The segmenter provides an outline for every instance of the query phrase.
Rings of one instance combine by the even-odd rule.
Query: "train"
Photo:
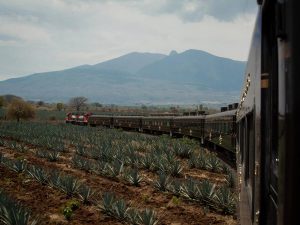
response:
[[[130,130],[140,132],[160,135],[161,134],[166,134],[175,137],[184,137],[182,136],[199,139],[202,145],[206,145],[215,152],[232,167],[236,169],[236,150],[235,152],[236,144],[236,111],[239,104],[235,103],[221,108],[221,112],[209,115],[205,115],[205,113],[201,113],[200,115],[194,115],[188,116],[184,115],[150,116],[131,116],[109,115],[100,115],[89,113],[68,113],[65,120],[68,123],[79,125],[88,125],[92,127],[100,126],[112,128],[120,128],[124,130]]]
[[[297,140],[299,127],[299,107],[300,99],[298,89],[300,82],[300,73],[299,69],[300,57],[299,50],[300,37],[299,33],[300,23],[299,17],[300,7],[300,0],[258,0],[258,13],[252,39],[249,56],[247,63],[244,82],[236,115],[237,133],[237,141],[236,145],[239,203],[239,217],[241,225],[294,225],[299,224],[299,217],[300,187],[299,182],[300,160],[300,153]]]

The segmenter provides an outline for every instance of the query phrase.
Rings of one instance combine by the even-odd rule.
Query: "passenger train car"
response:
[[[232,104],[227,107],[222,107],[222,112],[210,115],[178,116],[125,116],[105,115],[101,115],[81,114],[83,115],[68,113],[66,119],[66,123],[78,124],[79,125],[102,126],[113,128],[121,128],[125,130],[130,130],[147,133],[158,134],[165,134],[177,137],[187,137],[196,138],[200,140],[202,144],[208,145],[212,149],[224,156],[223,159],[227,161],[232,167],[236,167],[235,161],[236,159],[235,149],[236,129],[236,110],[237,104]]]
[[[300,96],[297,92],[300,82],[300,72],[299,68],[300,58],[299,50],[300,37],[299,33],[300,25],[299,13],[300,9],[300,0],[259,0],[259,11],[253,36],[245,77],[244,85],[241,95],[241,100],[237,112],[237,163],[239,179],[240,213],[240,221],[242,225],[254,224],[265,225],[290,225],[299,224],[299,217],[300,187],[299,183],[300,159],[300,152],[297,146],[297,141],[300,111],[299,113]]]

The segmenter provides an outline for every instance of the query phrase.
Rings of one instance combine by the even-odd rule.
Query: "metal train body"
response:
[[[235,167],[236,122],[236,110],[232,104],[228,108],[232,110],[210,115],[186,116],[118,116],[96,115],[89,115],[87,123],[91,126],[103,126],[111,128],[121,128],[125,130],[131,130],[148,133],[157,134],[165,134],[178,137],[183,136],[200,139],[202,144],[206,144],[216,151],[225,155],[225,159],[229,161],[229,163]]]
[[[66,115],[65,122],[68,123],[80,125],[87,125],[88,123],[88,119],[90,115],[89,113],[69,113]]]
[[[298,15],[300,11],[299,0],[260,0],[259,5],[259,11],[253,36],[245,77],[244,85],[241,95],[241,100],[237,112],[237,165],[239,178],[240,216],[241,225],[255,224],[264,225],[290,225],[299,224],[298,212],[300,187],[299,186],[300,152],[297,146],[297,127],[299,123],[299,106],[300,100],[297,91],[300,79],[299,62],[299,46],[300,38],[299,34],[300,22]]]

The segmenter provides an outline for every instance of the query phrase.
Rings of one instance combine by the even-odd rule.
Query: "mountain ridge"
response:
[[[18,78],[13,78],[0,82],[0,94],[14,94],[30,100],[40,100],[52,102],[58,101],[62,101],[66,102],[69,98],[77,96],[84,96],[88,98],[92,101],[96,101],[104,103],[125,104],[145,103],[154,104],[175,103],[197,103],[203,101],[220,101],[229,102],[237,100],[242,83],[245,66],[245,62],[224,58],[199,50],[190,49],[181,53],[174,52],[167,55],[156,53],[145,53],[133,52],[116,58],[92,65],[82,65],[62,70],[49,72],[37,73]]]

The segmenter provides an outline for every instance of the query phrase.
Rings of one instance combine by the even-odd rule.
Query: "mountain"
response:
[[[51,72],[41,73],[31,75],[7,80],[0,82],[0,94],[14,94],[30,100],[41,100],[50,102],[67,101],[72,97],[79,96],[85,96],[91,101],[95,101],[103,103],[126,104],[189,104],[211,102],[231,102],[237,100],[242,83],[245,66],[245,62],[237,61],[212,55],[206,52],[198,50],[188,50],[181,53],[173,51],[168,55],[148,53],[142,53],[134,52],[117,58],[93,65],[84,65],[64,70]]]
[[[135,73],[139,70],[143,68],[143,67],[160,60],[166,57],[166,55],[160,54],[147,53],[143,53],[133,52],[117,58],[115,59],[109,60],[105,62],[100,63],[93,66],[95,68],[100,69],[113,70],[122,71],[130,73]]]
[[[232,91],[239,89],[242,81],[242,77],[245,67],[244,63],[212,55],[203,51],[195,50],[189,50],[179,54],[170,54],[169,56],[144,67],[137,72],[146,78],[157,79],[179,83],[180,82],[197,84],[202,87],[219,90]]]

